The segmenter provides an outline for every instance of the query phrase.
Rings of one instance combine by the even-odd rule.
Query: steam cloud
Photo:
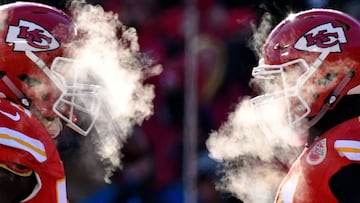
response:
[[[258,113],[250,104],[250,98],[244,97],[234,110],[229,114],[228,118],[217,131],[211,133],[207,141],[207,147],[210,153],[210,157],[220,163],[221,167],[221,179],[217,185],[217,189],[229,192],[246,203],[260,203],[273,202],[278,187],[288,168],[298,155],[301,149],[288,145],[288,138],[292,136],[290,131],[275,133],[264,133],[259,127],[256,117]],[[283,107],[286,106],[280,100],[269,106],[264,106],[259,110],[263,117],[276,129],[282,129],[288,123],[284,120],[287,118]],[[260,27],[265,29],[257,31],[253,38],[254,42],[253,47],[258,54],[261,55],[260,47],[264,42],[270,27],[271,21],[270,15],[265,15]],[[254,80],[251,82],[261,88],[264,92],[268,87],[258,81]]]
[[[114,170],[121,167],[121,160],[122,156],[120,151],[127,137],[131,135],[134,125],[140,124],[153,113],[153,106],[152,102],[154,95],[153,85],[145,84],[144,80],[151,75],[159,74],[161,70],[160,66],[153,66],[153,61],[139,53],[139,45],[137,41],[137,34],[135,28],[128,28],[119,21],[117,15],[109,12],[105,12],[102,7],[85,4],[78,5],[79,2],[72,2],[73,17],[81,37],[75,43],[75,49],[72,50],[71,55],[80,61],[76,68],[81,72],[82,76],[88,77],[104,88],[102,94],[104,103],[100,110],[100,115],[98,120],[95,125],[96,133],[91,133],[91,143],[90,147],[94,146],[96,151],[104,165],[106,173],[104,179],[108,181]],[[86,157],[91,161],[95,157]]]
[[[222,164],[223,168],[221,181],[217,185],[218,189],[226,191],[231,193],[246,203],[269,202],[273,202],[276,190],[287,169],[299,153],[298,149],[285,144],[286,137],[277,136],[274,134],[267,134],[267,137],[260,129],[256,121],[254,109],[250,106],[250,102],[249,98],[244,98],[230,115],[228,119],[217,131],[210,134],[207,144],[211,157]],[[283,117],[276,117],[280,112],[276,112],[272,109],[271,118],[275,124],[277,122],[282,123]]]

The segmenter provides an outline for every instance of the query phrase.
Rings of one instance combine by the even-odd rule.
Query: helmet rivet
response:
[[[331,96],[329,100],[329,104],[332,104],[336,101],[337,97],[333,95],[334,96]]]
[[[28,99],[27,98],[23,98],[22,97],[21,102],[25,107],[29,107],[30,105],[30,103]]]

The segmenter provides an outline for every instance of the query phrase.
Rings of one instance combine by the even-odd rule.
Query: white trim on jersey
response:
[[[350,140],[336,140],[334,144],[334,148],[337,150],[340,155],[341,156],[345,156],[347,159],[355,161],[360,161],[360,141]]]
[[[19,149],[29,152],[34,158],[41,163],[47,160],[47,156],[44,145],[40,141],[30,137],[20,132],[4,127],[0,127],[0,144]]]
[[[35,172],[35,176],[37,181],[37,183],[34,188],[32,192],[28,197],[21,201],[21,203],[24,202],[28,201],[36,196],[37,194],[40,190],[42,186],[42,183],[39,175]]]
[[[65,178],[57,180],[56,190],[57,194],[57,203],[65,203],[69,202],[67,200],[66,183]]]

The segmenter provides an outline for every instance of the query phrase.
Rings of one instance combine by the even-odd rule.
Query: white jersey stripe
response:
[[[66,185],[65,178],[63,179],[57,180],[57,184],[56,188],[57,192],[57,203],[67,203],[67,198]]]
[[[334,148],[339,152],[340,156],[344,156],[350,160],[359,161],[360,161],[360,141],[350,140],[336,140],[334,144]]]
[[[47,157],[44,146],[40,141],[30,137],[22,133],[8,128],[2,127],[0,127],[0,144],[20,149],[29,152],[35,158],[40,162],[43,162],[47,160]]]

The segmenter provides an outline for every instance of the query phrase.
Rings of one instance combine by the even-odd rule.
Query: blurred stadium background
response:
[[[122,156],[123,167],[111,176],[111,183],[106,183],[95,178],[93,171],[99,169],[95,160],[93,167],[84,165],[73,157],[77,152],[79,144],[83,138],[72,138],[60,146],[60,152],[63,157],[68,178],[69,203],[233,203],[242,201],[230,194],[216,189],[216,183],[221,176],[221,166],[209,158],[205,143],[210,132],[219,128],[222,122],[226,120],[228,114],[243,96],[252,94],[248,85],[251,69],[257,63],[261,42],[253,43],[254,36],[262,40],[264,36],[259,36],[259,26],[265,13],[270,14],[271,23],[267,30],[261,30],[261,34],[266,34],[269,29],[290,13],[310,8],[335,8],[346,12],[358,18],[360,17],[360,2],[355,0],[349,1],[327,0],[185,0],[87,0],[89,4],[102,6],[105,11],[116,13],[119,19],[124,25],[136,28],[139,37],[140,51],[150,56],[164,67],[160,75],[149,78],[146,82],[155,85],[154,114],[140,126],[136,126],[133,134],[122,149]],[[33,1],[40,2],[66,10],[69,2],[64,0],[44,1]],[[0,1],[4,4],[13,1]]]

